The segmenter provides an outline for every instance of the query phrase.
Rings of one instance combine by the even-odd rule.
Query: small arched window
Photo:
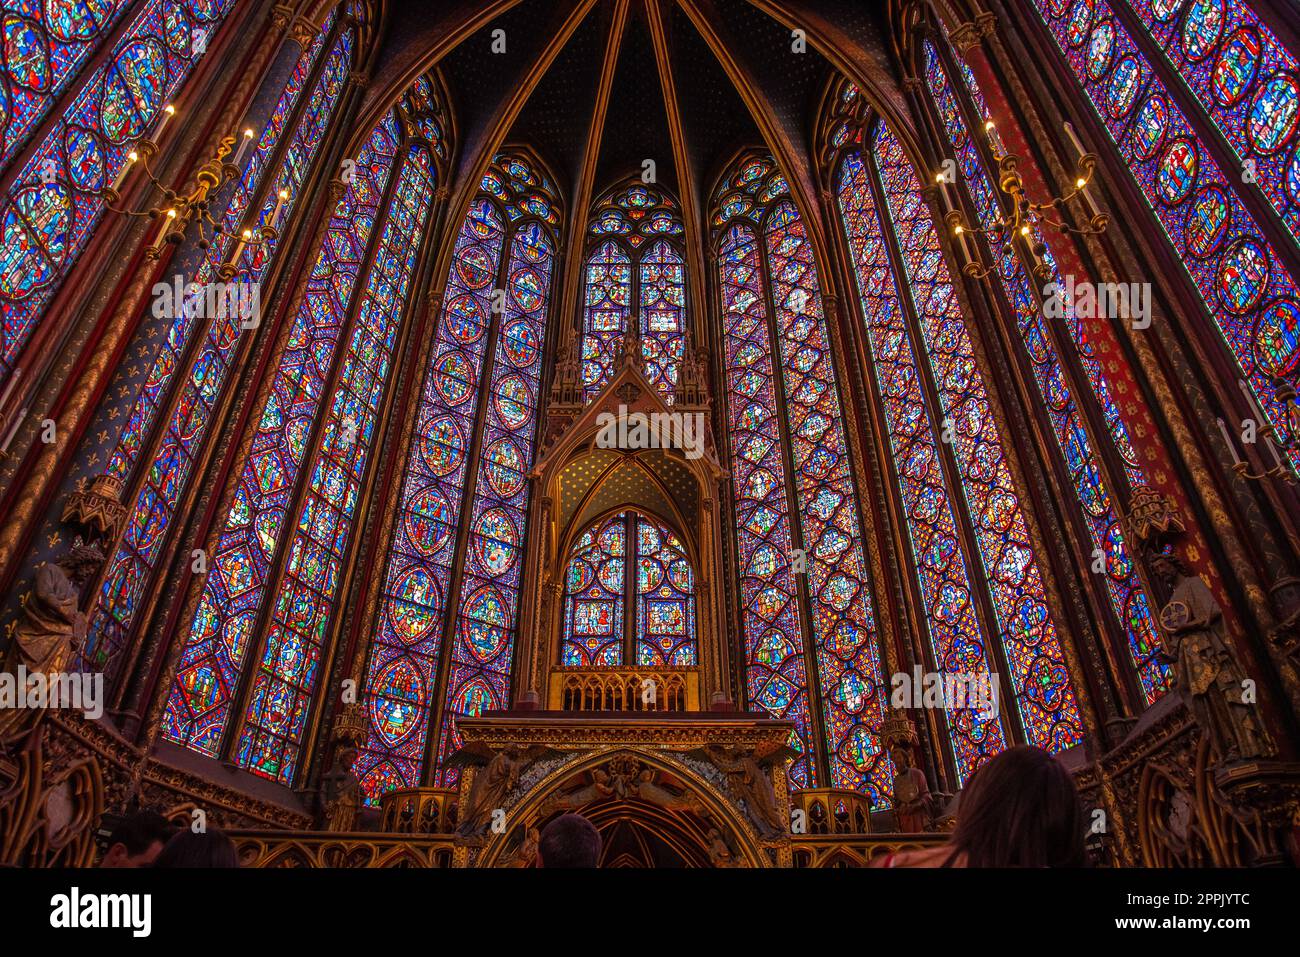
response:
[[[575,539],[566,564],[560,664],[573,668],[617,666],[668,667],[692,666],[697,663],[694,571],[681,538],[669,525],[646,513],[628,509],[593,523]]]

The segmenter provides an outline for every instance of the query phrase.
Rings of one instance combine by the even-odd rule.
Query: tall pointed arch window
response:
[[[583,383],[587,400],[594,398],[612,375],[615,354],[631,319],[636,318],[645,359],[645,375],[649,382],[671,403],[685,346],[686,302],[685,264],[680,245],[684,230],[678,205],[662,191],[638,183],[609,195],[597,205],[588,227],[588,251],[585,270],[582,357]]]
[[[559,217],[556,190],[537,165],[520,153],[497,155],[457,235],[405,468],[364,684],[369,729],[355,768],[370,803],[391,787],[414,786],[429,777],[454,784],[456,772],[441,768],[441,759],[460,745],[455,717],[507,706],[515,640],[529,492],[526,474],[534,458],[541,363],[552,283]],[[434,767],[425,767],[431,742]]]
[[[1013,707],[999,717],[963,707],[946,712],[951,750],[961,779],[1017,736],[1055,753],[1082,742],[1083,727],[1056,625],[1050,613],[1039,566],[973,347],[917,177],[892,130],[878,121],[864,148],[858,131],[847,125],[839,143],[847,144],[835,175],[836,195],[855,273],[876,383],[893,452],[894,478],[904,505],[914,576],[923,601],[932,662],[946,675],[994,672]]]
[[[285,784],[293,782],[306,722],[316,699],[327,637],[338,605],[341,572],[352,541],[360,490],[373,450],[374,435],[429,218],[438,167],[434,151],[417,119],[422,86],[417,87],[374,128],[358,156],[355,178],[336,207],[274,374],[183,650],[164,719],[164,733],[172,740],[212,756],[230,754],[241,767]]]
[[[59,285],[86,246],[105,208],[103,190],[116,179],[134,143],[152,130],[162,109],[177,93],[234,5],[235,0],[148,0],[128,23],[106,58],[84,80],[64,112],[37,143],[0,200],[5,245],[0,256],[0,389],[13,373],[22,351]],[[78,13],[47,4],[43,23],[8,12],[4,16],[5,78],[8,89],[47,89],[54,80],[48,55],[72,52],[72,61],[85,60],[88,51],[55,42],[49,28],[66,37],[91,32],[91,22],[103,23],[109,17],[108,4],[93,5],[100,15],[91,15],[83,3]],[[3,107],[27,106],[17,115],[19,137],[32,130],[54,101],[47,96],[31,101],[21,95]],[[13,145],[6,139],[6,155],[12,155]]]
[[[564,667],[597,667],[631,665],[650,667],[683,667],[697,664],[693,566],[680,537],[670,526],[650,515],[636,511],[623,511],[597,521],[577,536],[566,565],[560,662]]]
[[[796,724],[791,744],[797,751],[790,775],[796,787],[828,786],[868,791],[878,806],[886,805],[892,769],[879,737],[885,706],[881,659],[862,536],[860,502],[848,454],[840,393],[811,245],[784,178],[768,157],[740,161],[715,192],[713,224],[719,252],[732,475],[749,700]]]
[[[1033,4],[1138,188],[1163,229],[1256,400],[1280,436],[1290,438],[1285,411],[1270,380],[1293,375],[1300,362],[1300,291],[1288,257],[1281,257],[1242,195],[1243,189],[1262,189],[1269,203],[1268,216],[1275,216],[1294,240],[1300,233],[1300,92],[1295,59],[1239,0],[1033,0]],[[1228,144],[1228,151],[1200,133],[1208,122]],[[1300,467],[1300,448],[1288,452],[1293,467]],[[1255,186],[1243,186],[1243,171],[1250,168]]]
[[[122,537],[106,569],[90,628],[85,656],[89,666],[114,678],[177,508],[191,479],[193,466],[207,436],[210,419],[247,337],[241,315],[230,314],[201,320],[195,309],[179,308],[108,460],[106,474],[123,484],[135,477],[143,456],[153,449],[147,469],[139,476]],[[260,229],[269,222],[282,192],[280,226],[291,221],[345,84],[353,59],[357,31],[349,24],[336,25],[333,14],[315,41],[300,57],[242,173],[220,222],[223,235],[216,238],[190,279],[201,286],[218,279],[221,265],[230,259],[237,236],[246,228]],[[279,234],[272,234],[263,245],[247,248],[241,255],[233,281],[260,285],[266,276],[279,247]],[[194,356],[189,355],[195,337],[200,337]]]
[[[1167,668],[1157,658],[1158,640],[1149,604],[1127,549],[1117,508],[1085,426],[1079,401],[1094,402],[1108,429],[1104,436],[1119,453],[1129,485],[1136,487],[1148,484],[1100,362],[1069,302],[1065,304],[1066,317],[1049,321],[1042,307],[1037,284],[1016,256],[1003,253],[996,258],[997,272],[1005,303],[1010,308],[1044,408],[1048,411],[1059,453],[1071,477],[1082,520],[1090,536],[1092,547],[1105,557],[1105,585],[1115,619],[1127,637],[1130,658],[1147,703],[1153,702],[1168,686]],[[994,182],[965,118],[961,90],[951,82],[937,47],[927,38],[922,47],[927,85],[983,229],[991,230],[989,241],[991,249],[1010,249]],[[1048,322],[1056,321],[1085,378],[1088,395],[1076,396],[1062,367]],[[967,68],[961,74],[979,123],[989,119],[978,85]],[[1042,234],[1041,224],[1034,223],[1035,237],[1045,244],[1045,258],[1057,288],[1067,288],[1051,252],[1051,237]]]

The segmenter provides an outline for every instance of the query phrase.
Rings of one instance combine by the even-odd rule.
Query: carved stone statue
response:
[[[900,744],[890,749],[890,756],[896,770],[893,780],[893,799],[896,819],[899,830],[906,833],[916,833],[925,831],[932,812],[932,800],[926,776],[920,769],[912,766],[912,755],[909,748]]]
[[[685,792],[679,795],[655,782],[655,772],[648,768],[641,772],[634,787],[635,794],[643,800],[668,810],[679,810],[697,812],[702,811],[702,805],[691,793]]]
[[[722,868],[731,868],[739,866],[725,840],[716,828],[711,828],[705,838],[709,841],[708,852],[710,860],[715,867]]]
[[[357,754],[355,747],[348,745],[339,749],[333,768],[324,775],[323,786],[324,790],[325,828],[329,831],[336,832],[356,830],[357,816],[362,800],[361,782],[353,770]]]
[[[1274,751],[1261,728],[1254,705],[1243,700],[1243,672],[1224,637],[1221,608],[1201,578],[1190,574],[1181,561],[1171,554],[1160,554],[1151,562],[1154,573],[1172,590],[1170,598],[1161,611],[1163,657],[1173,665],[1175,684],[1201,732],[1209,737],[1212,748],[1222,762],[1269,755]]]
[[[612,777],[602,768],[598,767],[591,770],[592,782],[566,793],[553,793],[544,800],[539,810],[539,817],[546,818],[559,811],[572,811],[581,809],[592,803],[610,797],[616,793]]]
[[[486,762],[475,775],[465,809],[461,815],[457,833],[463,837],[469,837],[482,832],[483,828],[489,823],[494,810],[502,807],[506,797],[515,786],[524,767],[546,754],[553,753],[552,749],[539,745],[524,747],[512,745],[495,752],[481,744],[468,745],[454,756],[453,765]]]
[[[627,327],[615,350],[614,362],[615,366],[630,364],[639,367],[645,362],[640,326],[640,317],[629,315],[627,319]]]
[[[66,671],[85,641],[87,630],[86,617],[79,607],[82,588],[104,561],[103,552],[94,544],[77,546],[56,564],[45,564],[36,571],[33,587],[15,629],[10,654],[10,670],[16,672],[18,663],[24,665],[29,673],[54,674]]]
[[[540,839],[540,831],[535,827],[529,827],[524,839],[512,855],[504,862],[503,866],[511,868],[526,868],[534,865],[538,854]]]
[[[760,763],[755,755],[735,746],[708,745],[704,750],[705,756],[727,776],[730,784],[744,801],[752,821],[767,838],[784,831],[786,825],[779,812],[770,774]]]

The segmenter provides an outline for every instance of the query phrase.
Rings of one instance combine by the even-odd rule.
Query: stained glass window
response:
[[[878,807],[887,804],[892,768],[879,739],[885,697],[878,640],[859,521],[860,507],[849,460],[838,385],[811,246],[784,179],[768,158],[742,160],[716,191],[714,223],[722,241],[720,272],[726,314],[729,410],[739,566],[743,571],[750,698],[776,714],[807,721],[807,673],[816,674],[829,780],[822,782],[807,749],[814,738],[809,726],[797,726],[792,746],[802,750],[791,775],[796,786],[829,786],[868,791]],[[809,614],[805,622],[790,605],[797,589],[804,588]],[[770,370],[759,351],[780,357]],[[802,670],[787,660],[805,655]],[[764,340],[776,343],[777,351],[764,350]],[[783,416],[772,404],[779,394]],[[781,456],[782,472],[773,469]]]
[[[526,471],[533,457],[547,303],[554,260],[554,248],[541,224],[533,220],[515,232],[505,275],[506,307],[497,331],[475,492],[469,514],[470,532],[460,592],[445,705],[446,714],[476,715],[486,708],[507,707],[510,675],[516,632],[529,493]],[[453,722],[444,721],[440,755],[444,758],[461,743]]]
[[[1195,131],[1178,94],[1163,82],[1106,0],[1035,0],[1035,5],[1143,195],[1163,227],[1256,398],[1280,436],[1288,437],[1285,412],[1273,396],[1270,375],[1284,376],[1300,365],[1300,289],[1239,195],[1242,170],[1223,171]],[[1240,116],[1208,105],[1227,140],[1256,159],[1257,183],[1271,182],[1270,198],[1293,229],[1295,198],[1300,191],[1300,165],[1284,151],[1295,146],[1295,75],[1276,72],[1282,54],[1274,39],[1251,26],[1241,4],[1217,0],[1183,3],[1162,0],[1150,6],[1156,36],[1169,35],[1163,45],[1181,44],[1182,52],[1173,56],[1224,64],[1218,80],[1223,90],[1210,92],[1210,104],[1241,87]],[[1234,76],[1252,62],[1255,80],[1247,84]],[[1195,89],[1205,82],[1198,68],[1186,80]],[[1230,21],[1240,45],[1223,40]],[[1285,174],[1269,175],[1281,162],[1286,164]],[[1293,466],[1300,462],[1300,450],[1289,452]],[[1249,47],[1256,37],[1262,47],[1256,54]],[[1176,42],[1167,28],[1180,24]],[[1272,44],[1267,60],[1262,45]]]
[[[921,390],[916,348],[908,331],[866,167],[859,152],[845,156],[837,183],[837,194],[849,244],[876,377],[912,549],[920,595],[925,604],[931,654],[939,672],[946,676],[991,673],[994,669],[989,639],[974,606],[975,594],[970,577],[970,560],[959,538],[955,504],[940,461],[940,436]],[[980,762],[1005,748],[1008,735],[996,716],[990,720],[972,708],[948,711],[949,737],[957,769],[964,780]]]
[[[559,223],[554,187],[532,162],[511,153],[495,157],[457,237],[407,460],[364,685],[369,728],[355,768],[370,803],[387,789],[421,783],[427,742],[434,733],[442,756],[458,743],[453,714],[478,714],[484,707],[505,707],[515,633],[529,488],[524,477],[533,460],[541,357],[554,260],[553,228]],[[445,691],[438,686],[439,660],[447,640],[452,662]],[[468,520],[468,547],[461,568],[457,564],[458,527]],[[443,702],[441,731],[431,726],[438,703]],[[496,289],[505,291],[502,309],[493,310]],[[439,770],[443,781],[454,783],[455,774]]]
[[[863,155],[850,151],[841,168],[836,189],[853,251],[858,283],[896,452],[907,451],[898,468],[901,492],[919,504],[909,509],[909,531],[931,632],[932,651],[941,668],[968,669],[994,663],[985,629],[993,628],[1009,673],[1005,675],[1027,740],[1055,753],[1082,741],[1082,723],[1018,495],[969,336],[917,177],[890,128],[879,122],[872,137],[872,157],[884,205],[875,203]],[[962,776],[1003,743],[984,735],[1005,733],[995,723],[980,724],[970,714],[950,713],[953,747]],[[969,575],[976,557],[981,562],[994,620],[977,631],[954,621],[973,602]],[[979,556],[964,555],[954,531],[954,507],[968,519]],[[919,385],[922,358],[935,387],[939,408],[930,407]],[[961,488],[945,488],[937,461],[948,454]],[[893,275],[882,245],[892,240],[902,263],[902,276]],[[913,328],[900,303],[911,301],[918,321]],[[881,291],[886,278],[895,291]],[[937,444],[936,426],[943,428]]]
[[[0,200],[0,227],[5,241],[0,259],[0,386],[9,379],[21,351],[62,280],[88,242],[104,209],[101,191],[115,179],[135,141],[151,132],[163,107],[175,95],[233,5],[235,0],[149,0],[124,30],[107,59],[92,71],[62,116],[39,143]],[[5,15],[6,42],[31,38],[20,18]],[[6,46],[6,67],[23,69],[14,56],[16,48]],[[63,15],[47,4],[51,21],[63,21]]]
[[[129,4],[126,0],[93,0],[86,2],[7,4],[0,22],[0,32],[3,36],[3,71],[0,75],[0,164],[7,163],[32,129],[44,116],[75,77],[88,58],[106,38]]]
[[[630,258],[612,239],[600,244],[588,258],[586,266],[584,330],[582,349],[583,380],[587,387],[588,398],[594,398],[602,384],[611,378],[616,350],[625,330],[632,301],[632,271]]]
[[[230,313],[210,318],[198,355],[181,381],[176,403],[164,426],[154,458],[133,501],[122,539],[107,571],[89,631],[86,657],[91,666],[114,674],[117,653],[124,647],[176,508],[188,484],[194,459],[204,440],[214,405],[219,399],[237,353],[246,340],[245,317]],[[281,231],[293,212],[352,63],[354,35],[350,28],[338,36],[283,151],[277,157],[277,146],[312,75],[313,67],[331,31],[328,22],[312,47],[303,53],[237,183],[220,224],[225,237],[216,239],[190,281],[203,285],[214,281],[233,248],[232,236],[241,232],[266,170],[275,168],[275,175],[262,191],[260,210],[249,225],[264,225],[272,214],[280,190],[289,194],[281,213]],[[179,309],[137,398],[108,463],[107,473],[123,482],[130,479],[162,412],[194,332],[205,325],[197,310]],[[235,283],[261,284],[279,243],[275,237],[242,253]]]
[[[1149,605],[1124,542],[1122,527],[1071,388],[1066,381],[1042,307],[1038,287],[1017,257],[1003,253],[996,258],[997,273],[1006,299],[1014,311],[1017,328],[1061,453],[1072,480],[1093,547],[1104,555],[1106,585],[1113,609],[1127,636],[1130,653],[1147,703],[1151,703],[1167,688],[1167,670],[1158,660],[1155,628]],[[995,188],[965,121],[937,49],[928,40],[923,44],[927,81],[983,228],[990,230],[989,248],[1001,250],[1011,238],[1001,226],[1001,212]],[[1109,427],[1109,436],[1124,463],[1128,480],[1136,487],[1147,483],[1099,361],[1070,303],[1063,303],[1067,315],[1058,320],[1085,374],[1093,396]],[[1048,239],[1035,224],[1035,237],[1047,246],[1045,256],[1052,274],[1048,282],[1063,290],[1067,285],[1057,270]],[[966,87],[982,118],[988,119],[984,102],[969,70],[962,71]]]
[[[587,232],[593,245],[586,262],[582,354],[583,381],[587,398],[592,400],[611,376],[614,356],[627,328],[628,316],[637,317],[644,355],[646,378],[671,404],[685,344],[685,265],[676,244],[684,232],[678,207],[672,199],[655,189],[639,183],[613,193],[597,204]]]
[[[564,621],[560,660],[565,667],[615,666],[623,661],[625,599],[627,588],[627,514],[618,513],[594,525],[579,536],[570,554],[565,573]]]
[[[313,464],[288,550],[288,564],[277,588],[261,664],[256,675],[237,753],[240,765],[287,784],[292,781],[298,749],[319,670],[324,641],[335,605],[343,564],[400,325],[402,303],[406,301],[432,199],[435,172],[429,151],[417,147],[404,163],[342,363],[340,375]]]
[[[672,667],[696,665],[694,578],[689,558],[680,539],[669,527],[641,516],[637,526],[636,582],[637,586],[636,663],[643,666]]]
[[[791,765],[790,778],[799,787],[810,787],[814,779],[811,758],[813,744],[803,620],[791,561],[793,544],[788,501],[789,475],[783,453],[783,429],[778,415],[773,346],[766,303],[766,282],[757,235],[750,225],[738,223],[729,227],[721,244],[719,263],[724,330],[736,533],[739,562],[748,698],[775,716],[795,722],[794,749],[799,753]]]
[[[671,527],[652,516],[629,510],[599,520],[577,536],[566,565],[560,662],[566,667],[597,667],[630,664],[659,667],[685,667],[697,664],[694,576],[691,561],[680,537]],[[629,554],[629,542],[635,551]]]
[[[432,201],[436,165],[421,139],[405,147],[396,109],[376,125],[357,158],[355,176],[333,214],[275,372],[186,642],[164,720],[167,737],[215,757],[222,747],[250,652],[260,656],[248,693],[248,712],[238,740],[237,760],[255,772],[287,783],[292,781],[301,734],[312,699],[354,513],[406,299]],[[263,644],[259,642],[257,623],[269,595],[275,595]],[[387,209],[380,208],[394,167],[400,168]],[[375,226],[382,225],[369,266],[363,261]],[[297,517],[284,548],[280,542],[292,507]],[[272,589],[279,552],[286,555],[282,580]],[[299,502],[299,478],[307,484]],[[336,383],[326,404],[327,384]],[[321,432],[313,453],[313,433]]]
[[[1258,185],[1293,235],[1300,240],[1300,76],[1298,61],[1242,0],[1126,0],[1168,61],[1237,155],[1247,181]],[[1116,25],[1098,10],[1093,31],[1089,36],[1088,70],[1103,76],[1117,49]]]

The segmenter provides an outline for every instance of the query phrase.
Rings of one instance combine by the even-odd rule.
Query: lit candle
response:
[[[948,190],[949,186],[942,171],[936,175],[936,182],[941,199],[942,212],[945,215],[954,208]]]
[[[239,166],[243,156],[254,137],[254,131],[250,128],[245,128],[240,144],[233,160],[233,165]]]
[[[1076,134],[1071,124],[1067,122],[1063,124],[1063,128],[1067,136],[1076,150],[1079,156],[1085,155],[1087,151]]]
[[[176,111],[174,105],[168,103],[162,110],[158,124],[154,131],[152,138],[154,143],[158,143],[163,131],[171,117],[174,116]]]
[[[233,267],[237,268],[241,255],[247,243],[252,238],[252,233],[250,229],[244,229],[240,239],[237,243],[229,260],[229,264]]]
[[[1031,271],[1036,272],[1041,265],[1041,261],[1038,256],[1034,248],[1035,243],[1030,226],[1027,224],[1023,224],[1020,229],[1020,235],[1025,241],[1025,248],[1030,261]]]
[[[970,248],[964,225],[954,215],[952,220],[953,224],[953,233],[958,242],[958,246],[962,256],[963,266],[973,261],[973,257]]]
[[[984,124],[984,131],[991,150],[995,159],[1000,159],[1006,153],[993,119],[987,119]]]
[[[111,187],[112,191],[120,193],[121,189],[139,157],[137,151],[133,150],[127,154],[127,161],[118,174]]]
[[[268,229],[275,229],[283,206],[284,201],[288,198],[289,194],[287,190],[281,189],[277,195],[277,201],[267,225]]]
[[[172,226],[177,214],[175,209],[169,209],[164,216],[160,216],[161,224],[157,237],[153,245],[161,247],[167,234]]]
[[[1237,451],[1230,433],[1223,419],[1218,417],[1217,421],[1225,442],[1233,458],[1234,467],[1242,465],[1242,460]]]

